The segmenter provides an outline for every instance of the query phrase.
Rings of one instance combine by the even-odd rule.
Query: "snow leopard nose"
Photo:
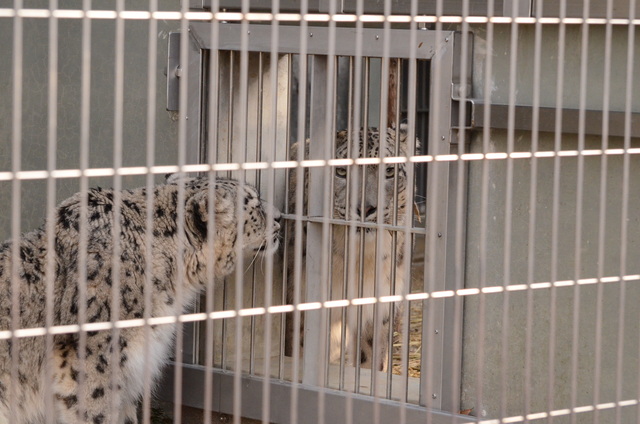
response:
[[[281,220],[282,218],[281,213],[278,208],[266,202],[262,202],[265,208],[270,208],[272,213],[273,220],[275,221],[275,231],[279,230],[281,226]]]
[[[281,212],[276,208],[274,208],[274,219],[276,223],[276,226],[279,230],[281,226],[282,215],[281,217]]]
[[[357,207],[357,214],[362,218],[368,218],[372,215],[377,211],[376,207],[372,205],[365,205],[364,210],[365,210],[365,214],[363,217],[362,211],[360,206]]]

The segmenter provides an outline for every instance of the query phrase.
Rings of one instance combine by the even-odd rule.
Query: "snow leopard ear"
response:
[[[301,142],[295,142],[290,146],[289,155],[290,160],[295,161],[299,160],[298,159],[298,152],[300,148]],[[304,155],[304,159],[307,159],[309,155],[309,139],[306,139],[304,143],[305,148]]]
[[[186,203],[185,212],[185,224],[188,230],[202,240],[207,240],[207,223],[209,215],[208,212],[208,194],[206,190],[194,194]]]
[[[165,174],[165,183],[168,184],[177,184],[178,181],[182,179],[188,179],[187,175],[185,173],[177,172],[175,173],[171,173]]]
[[[403,120],[400,124],[398,128],[399,138],[400,138],[399,142],[402,143],[408,144],[407,141],[409,129],[408,123]],[[421,143],[417,136],[415,138],[415,150],[419,155]],[[395,137],[396,128],[393,124],[388,130],[389,133],[394,137]],[[414,154],[411,151],[410,154]]]
[[[341,130],[336,133],[336,144],[337,146],[342,145],[346,145],[349,139],[349,134],[348,130],[344,129],[345,130]]]

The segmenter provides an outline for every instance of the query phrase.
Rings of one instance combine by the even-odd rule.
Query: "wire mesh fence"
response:
[[[635,1],[306,1],[182,1],[16,1],[0,5],[0,34],[5,41],[0,62],[0,198],[4,207],[0,223],[0,315],[0,422],[158,422],[159,399],[175,422],[191,422],[182,407],[196,408],[207,423],[214,412],[273,423],[357,422],[396,423],[636,422],[640,384],[637,294],[640,207],[633,183],[640,146],[639,18]]]

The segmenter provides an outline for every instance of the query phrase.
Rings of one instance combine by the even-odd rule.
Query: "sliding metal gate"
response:
[[[171,35],[168,68],[168,108],[178,110],[180,88],[187,90],[185,119],[189,139],[200,140],[200,162],[213,163],[219,169],[260,186],[264,196],[286,212],[287,171],[298,164],[287,156],[291,142],[311,138],[310,159],[301,165],[310,170],[310,181],[322,181],[324,158],[324,141],[331,138],[326,129],[360,125],[352,119],[361,119],[364,127],[379,126],[387,114],[397,124],[404,119],[412,129],[419,114],[423,151],[431,156],[412,156],[407,166],[420,169],[435,156],[456,153],[465,135],[453,134],[451,119],[459,102],[451,100],[451,89],[463,97],[470,84],[470,59],[460,62],[461,53],[470,58],[470,38],[451,31],[401,29],[327,26],[313,26],[294,20],[278,26],[234,21],[241,15],[223,12],[215,22],[190,21],[186,30]],[[429,219],[426,229],[422,217],[406,229],[421,251],[430,250],[430,263],[419,262],[411,284],[416,294],[405,293],[407,300],[391,299],[407,309],[416,304],[421,325],[415,328],[424,347],[417,366],[417,377],[408,377],[406,360],[396,361],[403,375],[368,370],[327,364],[323,351],[322,308],[303,302],[298,308],[306,311],[305,348],[301,359],[283,356],[285,312],[290,310],[282,291],[285,276],[278,263],[272,275],[245,274],[241,284],[229,278],[203,311],[230,310],[236,318],[215,320],[213,332],[206,333],[202,324],[187,328],[181,381],[175,381],[170,371],[163,388],[166,398],[185,405],[278,422],[315,422],[324,418],[340,421],[350,407],[357,422],[381,414],[382,422],[392,421],[400,409],[417,418],[426,413],[437,421],[443,414],[435,410],[459,411],[461,347],[461,299],[424,295],[462,288],[463,258],[453,252],[461,249],[463,226],[451,219],[453,210],[464,210],[464,186],[455,182],[464,180],[464,165],[447,160],[428,165],[429,176],[418,181],[418,192],[439,202],[421,202],[419,214]],[[308,266],[307,300],[319,297],[321,269]],[[307,246],[320,246],[321,224],[310,222]],[[400,330],[400,345],[409,343],[408,324]],[[391,92],[389,80],[395,69],[399,81],[395,93]],[[417,80],[417,67],[431,71],[419,73],[423,80]],[[202,390],[206,374],[214,375]],[[168,393],[179,387],[176,400]],[[308,247],[306,261],[314,260]],[[354,118],[354,107],[359,109],[360,118]],[[285,219],[297,219],[291,210]],[[420,95],[421,113],[416,107]]]

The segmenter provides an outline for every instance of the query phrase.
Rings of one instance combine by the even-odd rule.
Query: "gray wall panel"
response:
[[[620,400],[637,398],[639,310],[636,300],[640,294],[639,284],[635,281],[627,283],[624,322],[620,321],[620,282],[602,286],[602,302],[598,306],[598,286],[556,288],[556,316],[552,316],[550,288],[532,291],[531,382],[525,381],[527,291],[510,292],[506,304],[502,293],[465,297],[462,408],[474,408],[474,413],[488,417],[509,416],[615,401],[618,382],[616,373],[619,330],[622,326],[623,354]],[[602,264],[604,277],[620,275],[623,156],[607,156],[606,192],[601,194],[600,181],[603,170],[603,157],[599,155],[584,158],[584,200],[577,205],[578,161],[576,157],[560,159],[559,174],[554,171],[554,158],[538,159],[537,193],[533,282],[552,281],[553,179],[559,179],[559,212],[556,280],[597,277]],[[486,269],[486,283],[489,287],[527,283],[529,238],[531,159],[515,159],[513,163],[512,193],[512,232],[510,240],[505,242],[508,160],[471,161],[469,165],[469,193],[467,217],[466,287],[480,287],[481,269]],[[475,28],[474,96],[480,98],[490,89],[492,103],[507,104],[509,97],[510,26],[496,25],[494,46],[486,47],[484,27]],[[627,27],[613,27],[611,89],[610,110],[623,111],[627,91],[633,93],[632,112],[640,112],[640,81],[636,78],[632,87],[626,87]],[[586,108],[603,109],[605,26],[590,26]],[[636,259],[640,253],[640,202],[635,182],[640,178],[640,157],[633,154],[630,158],[629,200],[627,242],[628,256],[626,274],[638,274],[640,269]],[[531,105],[533,101],[534,26],[519,26],[516,104]],[[555,107],[557,84],[558,26],[543,26],[540,102],[545,106]],[[580,26],[567,26],[564,74],[563,108],[578,108],[580,96]],[[492,130],[488,146],[490,152],[506,152],[508,147],[507,130]],[[603,259],[601,265],[598,258],[600,205],[603,201],[606,207]],[[515,132],[514,151],[531,151],[531,132]],[[573,336],[577,343],[576,405],[571,405]],[[538,151],[554,150],[554,134],[540,133]],[[565,134],[561,138],[561,149],[566,150],[578,149],[578,136]],[[487,218],[482,222],[483,166],[487,167]],[[485,65],[490,56],[494,62],[490,86],[484,86]],[[587,136],[585,149],[601,149],[601,136]],[[483,139],[479,133],[471,139],[470,152],[482,152]],[[554,368],[550,369],[549,352],[553,324],[555,328]],[[621,423],[635,420],[635,408],[623,408]],[[576,218],[582,212],[581,242],[576,248]],[[623,148],[622,137],[608,137],[608,148]],[[614,411],[601,411],[598,422],[612,422]],[[640,67],[640,52],[637,33],[633,69]],[[593,412],[577,415],[577,422],[594,422]],[[487,229],[486,250],[482,251],[481,228]],[[579,312],[577,333],[573,326],[575,301]],[[531,404],[527,410],[524,402],[526,390],[530,390]],[[570,423],[570,417],[554,418],[554,423]],[[602,328],[602,340],[596,345],[597,325]],[[509,261],[510,275],[504,276],[505,258]],[[596,367],[601,370],[601,382],[595,382]],[[640,139],[633,138],[631,147],[640,147]],[[483,389],[483,400],[477,398],[477,388]],[[485,308],[484,321],[480,313],[481,301]],[[481,253],[486,253],[486,263],[481,263]],[[507,357],[502,356],[502,346],[506,346]],[[576,277],[576,255],[580,261]],[[603,314],[599,325],[597,315],[599,311]]]
[[[507,321],[503,321],[503,293],[466,297],[463,372],[463,408],[470,408],[489,417],[500,416],[501,394],[506,394],[507,416],[520,415],[524,412],[527,292],[521,291],[509,293]],[[580,262],[578,278],[598,277],[600,182],[603,158],[596,156],[585,159],[583,204],[576,204],[577,182],[577,158],[562,158],[559,175],[554,174],[552,158],[538,159],[534,282],[551,281],[553,178],[559,178],[559,223],[557,280],[573,279],[577,251]],[[466,287],[480,287],[481,251],[480,227],[486,227],[487,286],[527,284],[530,209],[529,205],[531,160],[523,159],[514,161],[513,194],[513,233],[508,245],[504,241],[507,164],[505,160],[490,161],[488,165],[488,218],[481,222],[482,162],[470,162]],[[594,404],[594,390],[599,389],[599,402],[616,401],[616,372],[618,340],[620,283],[612,283],[603,287],[601,362],[602,381],[597,389],[594,384],[597,313],[597,285],[580,286],[578,342],[577,406]],[[575,287],[556,288],[555,342],[552,409],[571,408],[572,345]],[[548,387],[550,375],[549,354],[551,327],[550,289],[533,290],[532,379],[530,383],[532,402],[530,412],[548,411]],[[613,156],[608,159],[604,258],[604,276],[620,275],[622,156]],[[623,381],[622,399],[635,399],[637,391],[639,308],[636,300],[640,294],[640,288],[636,281],[627,284],[625,303]],[[640,157],[631,157],[631,188],[627,239],[628,258],[626,274],[640,273],[640,266],[635,259],[640,255],[640,201],[633,183],[640,177]],[[492,137],[489,150],[503,152],[506,148],[506,132],[496,131]],[[577,210],[583,213],[582,242],[577,250],[575,244]],[[516,150],[530,149],[530,133],[517,133]],[[553,150],[553,135],[545,134],[540,139],[540,150]],[[476,396],[479,368],[483,370],[482,384],[484,399],[480,405]],[[511,276],[503,275],[505,253],[510,248]],[[565,136],[563,142],[566,149],[577,148],[577,136]],[[600,137],[588,137],[587,148],[600,148]],[[483,323],[479,314],[480,301],[485,301],[486,315]],[[474,139],[470,151],[481,152],[481,140]],[[578,422],[592,422],[593,416],[582,413]],[[611,148],[623,147],[620,139],[611,140]],[[484,350],[484,361],[478,361],[481,345]],[[503,343],[507,346],[507,358],[501,354]],[[506,387],[502,383],[502,371],[506,371]],[[624,415],[623,422],[631,422],[632,415]],[[569,422],[566,417],[553,422]]]
[[[608,3],[612,3],[612,18],[625,18],[629,17],[629,12],[630,0],[597,0],[589,2],[589,7],[588,16],[592,18],[605,18],[607,15],[607,7]],[[584,13],[584,6],[586,2],[582,0],[566,0],[566,17],[583,17]],[[560,15],[560,6],[561,2],[557,1],[547,1],[543,2],[543,16],[555,17]],[[543,0],[534,0],[535,3]]]
[[[48,79],[48,19],[25,19],[23,49],[22,170],[46,170],[47,159]],[[115,21],[98,19],[92,21],[91,74],[90,145],[89,167],[113,167],[115,55]],[[148,21],[128,20],[125,24],[124,77],[123,166],[146,166],[147,79]],[[79,168],[81,93],[82,21],[77,19],[59,20],[58,131],[57,168]],[[179,21],[160,21],[156,39],[158,51],[155,69],[157,79],[156,128],[156,164],[174,164],[177,159],[177,125],[165,110],[166,96],[164,69],[166,65],[166,38],[169,32],[179,27]],[[11,170],[13,66],[13,19],[3,18],[0,22],[0,35],[4,42],[0,50],[0,118],[0,171]],[[30,230],[42,224],[45,215],[46,193],[46,180],[22,182],[21,227],[23,231]],[[4,205],[0,220],[0,240],[8,239],[10,231],[11,182],[0,182],[0,204]],[[79,181],[75,179],[62,179],[57,182],[57,203],[79,190]],[[132,187],[144,185],[144,176],[138,177],[123,177],[123,187]],[[112,178],[90,179],[89,186],[112,186]],[[148,1],[127,1],[127,9],[148,9]],[[179,1],[164,0],[160,2],[159,9],[166,10],[179,8]],[[94,2],[95,9],[115,9],[115,1]],[[32,0],[24,5],[30,8],[49,8],[48,2]],[[64,2],[63,8],[82,8],[82,1]]]
[[[491,103],[506,104],[509,100],[510,25],[494,25],[495,36],[493,46],[489,47],[486,42],[486,25],[473,25],[474,41],[473,88],[474,97],[483,99],[485,90],[491,90]],[[587,84],[586,109],[602,110],[604,82],[605,27],[600,25],[590,25],[589,30],[587,69]],[[581,27],[577,25],[567,25],[566,30],[564,66],[563,108],[578,108],[580,91],[581,39]],[[541,85],[540,92],[541,106],[555,107],[557,84],[559,29],[556,25],[544,25],[542,32]],[[534,41],[535,31],[534,25],[520,25],[518,36],[517,80],[516,105],[531,105],[533,100]],[[614,26],[612,30],[611,60],[612,64],[610,110],[624,111],[626,87],[627,48],[628,26]],[[632,89],[633,111],[640,111],[640,80],[636,77]],[[634,59],[633,68],[637,71],[640,67],[640,32],[636,30],[635,34]],[[486,63],[491,56],[493,72],[490,87],[484,87]]]

